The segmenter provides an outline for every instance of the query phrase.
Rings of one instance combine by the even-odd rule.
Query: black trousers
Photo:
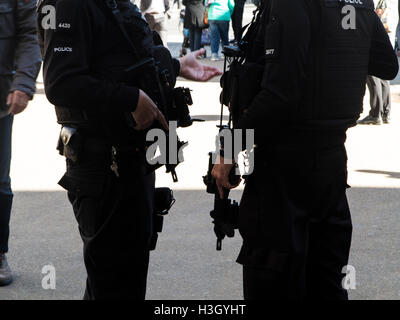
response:
[[[116,176],[110,169],[111,159],[110,153],[106,155],[91,156],[75,164],[67,159],[67,172],[59,184],[68,190],[68,196],[74,211],[83,243],[83,253],[87,274],[87,281],[84,299],[92,300],[96,299],[130,299],[141,300],[145,299],[147,274],[149,259],[149,247],[152,230],[152,209],[154,185],[154,175],[144,175],[144,159],[133,156],[123,156],[118,159],[120,178]]]
[[[239,230],[243,238],[243,245],[237,261],[243,265],[244,299],[288,299],[293,300],[316,299],[348,299],[347,293],[341,285],[344,275],[341,270],[347,265],[351,241],[352,227],[350,213],[345,192],[347,186],[346,153],[344,145],[325,149],[299,145],[273,146],[270,151],[255,159],[256,170],[246,184],[240,207],[239,222]]]
[[[371,108],[369,114],[374,117],[379,117],[383,115],[390,116],[391,106],[390,81],[383,80],[373,76],[367,76],[367,84],[370,94],[370,104]]]
[[[244,8],[245,4],[245,0],[239,0],[235,1],[235,7],[231,18],[232,22],[232,26],[235,40],[239,41],[241,38],[241,33],[243,17]]]

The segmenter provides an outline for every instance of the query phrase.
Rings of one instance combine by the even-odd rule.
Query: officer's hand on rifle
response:
[[[241,180],[239,179],[237,184],[235,185],[231,185],[229,181],[229,176],[234,164],[232,160],[230,164],[226,163],[224,158],[220,156],[218,156],[211,173],[214,178],[215,178],[217,187],[220,195],[220,198],[223,199],[224,197],[224,193],[223,189],[231,189],[235,188],[240,184]]]
[[[10,114],[16,115],[24,111],[27,106],[30,99],[29,95],[21,91],[17,90],[15,90],[15,91],[9,94],[7,98],[7,103],[10,107]]]
[[[198,61],[198,57],[202,56],[206,49],[200,49],[189,54],[179,59],[180,61],[180,73],[179,75],[189,80],[198,81],[202,81],[204,82],[209,80],[218,75],[222,75],[222,72],[216,68],[208,66],[203,64]]]
[[[161,112],[155,104],[147,94],[143,91],[139,89],[139,97],[137,107],[135,111],[132,114],[136,124],[135,130],[144,130],[148,128],[152,125],[155,120],[159,121],[163,129],[167,130],[169,129],[168,124],[165,118]]]

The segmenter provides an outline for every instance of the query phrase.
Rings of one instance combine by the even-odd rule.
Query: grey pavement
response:
[[[241,266],[234,262],[240,247],[240,236],[224,240],[222,252],[215,251],[215,239],[208,213],[212,205],[212,198],[202,190],[180,190],[174,192],[178,202],[165,222],[164,232],[160,235],[157,250],[151,254],[151,261],[148,282],[148,299],[208,299],[242,299],[241,280]],[[82,247],[75,221],[64,192],[53,192],[17,192],[13,214],[10,261],[15,273],[15,281],[10,287],[0,288],[0,299],[82,299],[85,279],[85,271],[82,260]],[[398,214],[400,204],[399,189],[361,188],[354,188],[349,191],[349,200],[353,215],[354,231],[350,264],[357,268],[357,290],[350,290],[351,299],[400,299],[399,268],[400,259],[399,248],[399,238],[400,228]],[[56,290],[44,290],[41,285],[42,277],[41,270],[44,265],[54,265],[56,269]],[[240,192],[234,191],[233,197],[239,199]],[[128,265],[125,272],[129,272]]]
[[[15,275],[15,281],[11,286],[0,288],[0,299],[81,299],[83,295],[85,276],[82,254],[82,246],[76,222],[65,193],[57,184],[64,171],[64,162],[54,149],[59,129],[55,121],[54,111],[43,94],[43,86],[39,78],[38,93],[26,112],[16,117],[14,126],[12,175],[15,198],[12,216],[9,261]],[[207,169],[207,152],[213,149],[219,111],[218,98],[220,90],[218,80],[207,83],[196,83],[180,80],[177,84],[192,87],[194,103],[191,115],[203,118],[208,121],[180,131],[181,138],[191,142],[185,153],[185,163],[178,167],[179,183],[173,184],[170,177],[160,170],[157,175],[157,185],[173,187],[177,201],[165,223],[164,230],[159,239],[157,250],[151,254],[147,299],[242,299],[241,268],[235,261],[240,248],[241,240],[239,236],[224,240],[222,253],[215,250],[215,239],[209,214],[213,201],[212,196],[206,194],[201,177]],[[349,183],[352,187],[348,192],[354,227],[350,265],[355,266],[357,287],[349,292],[352,299],[400,299],[400,277],[399,273],[400,257],[400,151],[397,140],[400,135],[400,78],[392,83],[393,119],[391,125],[377,126],[358,126],[349,130],[347,145],[349,157]],[[172,12],[173,18],[168,22],[169,46],[175,56],[179,54],[181,37],[177,17],[178,11],[175,7]],[[42,267],[52,264],[56,269],[56,290],[46,290],[42,288]],[[247,5],[245,20],[249,21],[253,7]],[[239,201],[242,187],[233,192],[233,197]],[[221,62],[215,63],[205,59],[204,63],[222,66]],[[365,98],[365,115],[368,109],[368,92]],[[125,272],[130,272],[128,265]]]

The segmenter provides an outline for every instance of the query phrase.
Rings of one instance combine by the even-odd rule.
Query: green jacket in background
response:
[[[208,20],[230,21],[234,8],[235,4],[234,0],[205,0],[205,5],[210,7],[208,13]]]

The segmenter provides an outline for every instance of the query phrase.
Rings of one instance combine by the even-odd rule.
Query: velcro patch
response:
[[[56,32],[74,33],[76,29],[76,25],[81,17],[79,10],[83,9],[78,6],[76,1],[72,2],[64,1],[58,1],[56,5]]]
[[[264,45],[265,53],[265,58],[268,60],[272,60],[279,59],[280,57],[281,35],[281,33],[280,22],[278,18],[274,16],[271,20],[273,20],[267,25],[266,29]]]
[[[273,56],[275,53],[276,52],[275,49],[271,48],[272,49],[266,49],[265,54],[267,56]]]
[[[329,7],[337,7],[342,6],[349,5],[353,6],[357,8],[361,8],[373,10],[375,9],[373,0],[324,0],[326,6]]]

